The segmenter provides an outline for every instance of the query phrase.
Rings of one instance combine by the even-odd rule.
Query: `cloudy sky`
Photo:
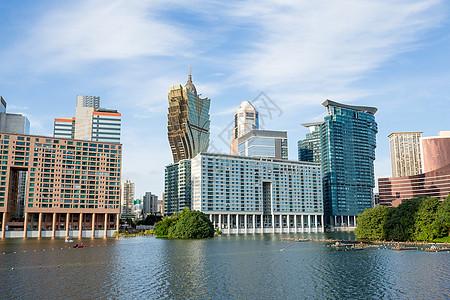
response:
[[[164,166],[170,163],[172,158],[166,134],[167,94],[170,85],[186,82],[189,63],[192,67],[193,82],[202,96],[211,98],[211,139],[214,151],[228,152],[227,131],[235,110],[243,100],[259,99],[264,120],[265,129],[288,130],[290,159],[297,160],[297,143],[308,131],[299,124],[321,120],[326,112],[321,103],[327,99],[354,105],[376,106],[379,110],[376,115],[379,128],[375,169],[377,177],[391,176],[387,134],[398,131],[423,131],[425,136],[437,135],[439,130],[450,130],[450,17],[450,4],[443,0],[374,0],[310,1],[306,0],[220,1],[99,0],[91,1],[22,0],[0,2],[0,94],[8,103],[7,112],[26,114],[31,122],[31,134],[52,135],[54,117],[75,115],[76,94],[101,96],[101,106],[119,110],[122,114],[123,171],[121,177],[135,182],[137,198],[147,190],[161,196],[164,186]],[[263,102],[258,96],[262,91],[267,96]]]

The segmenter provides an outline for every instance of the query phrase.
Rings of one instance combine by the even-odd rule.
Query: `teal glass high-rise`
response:
[[[373,107],[353,106],[341,104],[327,99],[323,104],[328,109],[328,114],[324,119],[324,123],[320,126],[321,156],[325,214],[328,218],[329,223],[335,226],[355,226],[356,215],[373,206],[373,189],[375,185],[374,174],[374,167],[377,127],[374,114],[378,110]]]

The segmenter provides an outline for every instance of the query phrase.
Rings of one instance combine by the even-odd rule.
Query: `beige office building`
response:
[[[0,161],[0,205],[1,237],[83,237],[108,237],[113,235],[119,226],[120,197],[121,159],[122,145],[115,143],[108,143],[20,134],[0,133],[1,156]],[[24,218],[18,220],[15,216],[17,208],[19,189],[19,172],[26,172],[27,179],[25,193]]]
[[[135,184],[129,180],[126,180],[126,181],[122,183],[121,204],[121,215],[131,216],[134,215],[134,208],[133,210],[134,204]]]
[[[422,132],[396,132],[389,135],[392,172],[392,177],[400,177],[416,175],[422,173],[422,162],[420,144],[420,140],[422,136]]]

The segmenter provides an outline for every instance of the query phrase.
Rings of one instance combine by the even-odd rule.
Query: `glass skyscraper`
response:
[[[164,207],[164,215],[171,215],[182,210],[186,207],[191,208],[191,159],[182,160],[177,163],[166,166],[165,171],[165,184]]]
[[[353,106],[341,104],[327,99],[323,104],[328,110],[328,115],[324,118],[324,122],[304,124],[308,128],[314,127],[304,140],[299,141],[299,160],[321,162],[322,169],[324,208],[327,222],[335,226],[355,226],[356,216],[373,205],[373,189],[375,185],[374,174],[374,167],[377,126],[374,115],[378,109],[373,107]]]
[[[267,158],[288,159],[288,145],[287,132],[285,131],[254,130],[251,130],[242,136],[238,138],[238,151],[240,156],[262,157]]]
[[[209,113],[210,103],[210,99],[206,98],[200,98],[197,94],[196,88],[192,82],[191,75],[189,71],[188,81],[184,88],[180,84],[171,86],[168,95],[169,104],[168,123],[168,137],[173,156],[173,162],[176,163],[181,160],[193,158],[198,153],[207,151],[209,146],[210,126],[210,118]]]

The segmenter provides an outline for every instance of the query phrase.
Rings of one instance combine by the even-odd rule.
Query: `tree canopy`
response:
[[[158,237],[167,237],[172,238],[187,239],[191,238],[195,239],[213,237],[214,235],[214,230],[210,221],[206,215],[199,211],[192,211],[188,208],[185,208],[182,212],[165,218],[156,224],[156,233]]]
[[[432,197],[420,197],[403,201],[397,208],[380,206],[367,210],[357,218],[357,228],[355,231],[357,238],[363,240],[382,240],[405,241],[432,241],[435,239],[449,236],[450,230],[450,195],[444,202]]]

